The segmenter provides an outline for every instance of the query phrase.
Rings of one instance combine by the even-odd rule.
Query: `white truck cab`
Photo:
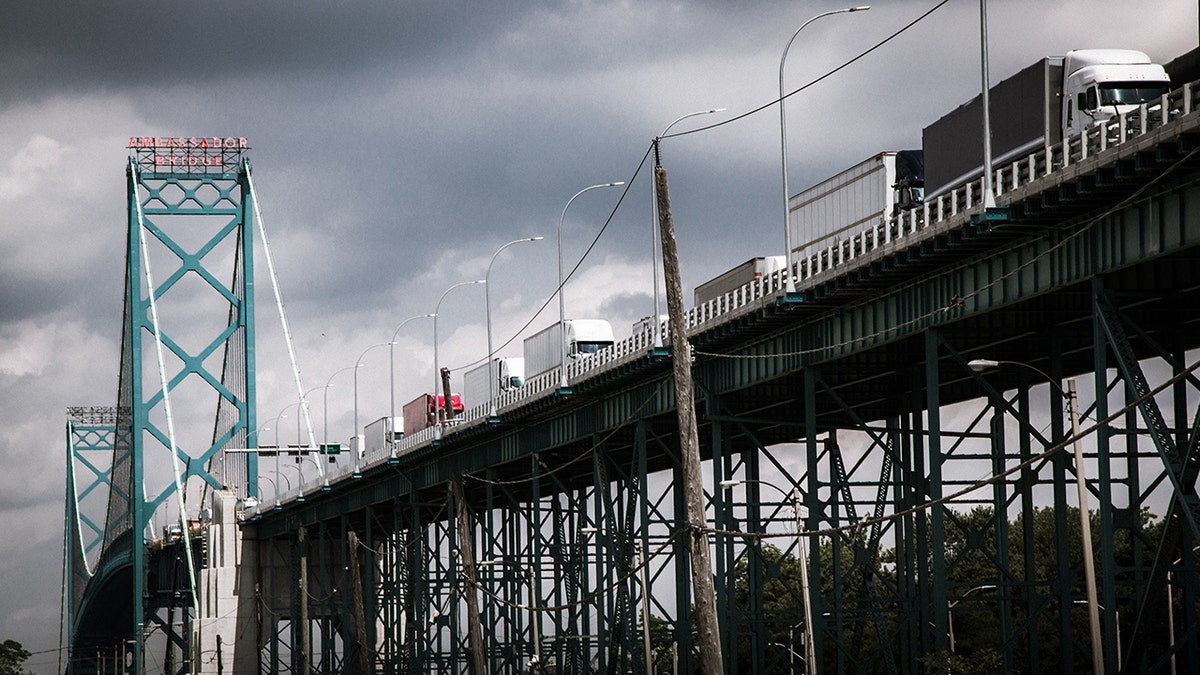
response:
[[[1064,136],[1076,136],[1092,126],[1103,123],[1116,116],[1127,113],[1144,103],[1152,105],[1170,90],[1169,77],[1162,65],[1153,63],[1145,53],[1136,50],[1114,49],[1084,49],[1068,52],[1064,58],[1062,102],[1063,126]]]

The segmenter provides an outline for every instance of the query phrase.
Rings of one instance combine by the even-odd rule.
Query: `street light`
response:
[[[795,660],[798,655],[802,660],[804,657],[796,653],[790,645],[784,643],[771,641],[767,645],[783,648],[788,653],[789,661],[789,671],[794,675],[795,671]],[[794,632],[791,637],[794,641]]]
[[[648,675],[653,673],[653,665],[650,636],[650,612],[649,608],[650,598],[647,576],[648,558],[644,553],[641,539],[634,539],[635,556],[635,564],[639,571],[639,579],[642,590],[643,645],[646,671]]]
[[[435,436],[440,437],[442,417],[441,406],[437,406],[439,393],[441,390],[440,379],[441,381],[438,342],[438,320],[442,301],[453,290],[462,286],[487,283],[485,279],[478,279],[454,284],[444,291],[437,303],[433,315],[434,378],[435,382],[433,393],[433,401],[435,409]],[[447,399],[446,403],[451,404]]]
[[[567,381],[566,362],[565,327],[564,275],[563,268],[562,235],[563,222],[568,208],[575,199],[584,193],[595,189],[622,186],[626,184],[622,181],[602,184],[591,185],[577,192],[568,200],[560,216],[557,233],[558,263],[558,285],[557,289],[559,304],[560,381],[559,394],[565,394],[570,393]]]
[[[652,181],[651,186],[652,211],[651,242],[652,274],[653,298],[653,329],[652,333],[653,347],[657,348],[662,346],[660,311],[660,298],[658,276],[658,246],[660,245],[659,222],[657,200],[657,184]],[[668,125],[656,140],[666,136],[672,127],[679,122],[692,117],[723,112],[727,108],[719,108],[689,113],[677,118]]]
[[[1104,671],[1103,647],[1101,637],[1094,556],[1089,518],[1089,502],[1084,471],[1084,459],[1080,436],[1079,417],[1075,378],[1068,378],[1066,391],[1045,372],[1034,366],[1023,362],[976,359],[968,362],[968,368],[977,373],[1002,365],[1014,365],[1024,367],[1037,373],[1067,398],[1072,430],[1076,483],[1079,503],[1081,538],[1092,652],[1093,672],[1101,675]]]
[[[279,421],[287,417],[283,413],[289,409],[298,405],[301,402],[297,402],[288,405],[281,409],[275,420],[274,435],[275,433],[275,472],[277,480],[281,473],[280,460],[279,427]],[[290,489],[290,480],[289,482],[289,491]]]
[[[313,435],[308,395],[320,389],[325,389],[330,385],[314,387],[303,393],[300,403],[303,405],[303,415],[307,422],[309,434],[308,445],[311,454],[318,449],[314,447],[315,443]],[[301,439],[300,411],[298,411],[297,418],[297,443],[298,447],[303,447],[303,443]],[[314,465],[317,467],[319,476],[324,477],[324,470],[320,463],[314,459]],[[327,478],[324,485],[328,485]]]
[[[355,462],[355,469],[352,477],[356,478],[360,477],[359,468],[359,462],[360,458],[365,451],[363,447],[363,436],[359,425],[358,408],[358,392],[357,377],[358,369],[362,367],[362,360],[368,352],[379,347],[392,345],[392,342],[385,342],[372,345],[366,348],[360,355],[356,361],[354,369],[353,379],[354,407],[354,432],[355,446],[353,450]]]
[[[1172,567],[1182,562],[1184,556],[1182,555],[1168,566],[1166,575],[1167,601],[1167,610],[1169,638],[1170,668],[1171,675],[1176,675],[1175,638],[1174,613],[1173,606],[1173,572]],[[1191,548],[1191,554],[1200,549],[1200,545]]]
[[[752,479],[722,480],[719,485],[727,491],[739,484],[763,484],[778,491],[787,498],[791,497],[797,531],[797,543],[799,548],[800,560],[802,601],[804,605],[805,619],[805,673],[816,672],[814,617],[811,599],[807,555],[804,540],[805,527],[802,518],[801,494],[798,486],[794,486],[791,491],[786,491],[768,481]]]
[[[494,422],[499,421],[497,415],[496,391],[497,375],[495,371],[494,354],[491,325],[490,302],[490,291],[491,285],[488,283],[492,266],[500,252],[509,247],[518,243],[542,241],[545,237],[539,236],[521,239],[508,242],[495,251],[490,261],[485,274],[485,315],[487,339],[487,353],[489,380],[489,411],[488,422]]]
[[[328,390],[332,385],[333,377],[343,372],[361,367],[361,364],[355,364],[357,365],[345,367],[333,373],[329,378],[324,388],[323,401],[323,434],[324,436],[323,445],[328,446]]]
[[[1118,670],[1122,667],[1122,647],[1120,633],[1120,619],[1119,608],[1114,608],[1114,612],[1116,625],[1116,638],[1117,642],[1116,647],[1116,651]],[[1086,601],[1082,600],[1074,600],[1073,604],[1079,605],[1086,604]],[[1099,609],[1105,609],[1103,605],[1098,605]]]
[[[394,347],[399,332],[405,325],[411,321],[422,318],[433,318],[435,314],[424,314],[414,316],[407,318],[400,323],[395,330],[389,345],[390,399],[390,419],[388,425],[391,432],[394,437],[395,429],[391,427],[395,422],[395,398],[394,365]],[[395,439],[387,439],[392,442]]]
[[[983,206],[984,212],[996,206],[992,183],[993,179],[991,169],[992,159],[990,115],[990,83],[987,41],[987,17],[986,0],[980,0],[981,60],[982,92],[981,96],[983,137],[983,173],[981,185],[984,201]]]
[[[808,25],[819,19],[829,15],[869,10],[870,6],[859,6],[828,11],[816,15],[805,22],[797,29],[785,47],[780,60],[779,73],[779,96],[781,155],[784,213],[786,280],[785,292],[790,293],[795,293],[792,263],[792,244],[789,223],[790,197],[788,185],[785,106],[784,102],[784,66],[788,52],[792,44],[801,31]]]
[[[271,483],[275,499],[275,502],[272,508],[280,509],[281,505],[279,497],[279,490],[276,482],[266,476],[260,474],[256,477],[260,480],[266,480]]]
[[[540,614],[535,576],[535,571],[532,565],[527,566],[515,561],[504,558],[492,558],[480,562],[479,566],[507,565],[515,567],[524,573],[529,587],[531,624],[533,648],[533,661],[537,670],[541,671],[540,644]]]
[[[948,616],[949,648],[951,654],[955,653],[955,642],[953,622],[953,608],[960,602],[972,593],[976,591],[991,589],[996,589],[997,585],[991,584],[971,587],[958,598],[947,604]]]

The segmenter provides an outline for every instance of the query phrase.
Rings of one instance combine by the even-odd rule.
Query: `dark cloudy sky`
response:
[[[651,313],[648,173],[633,176],[651,138],[681,114],[722,106],[729,111],[685,122],[720,122],[775,99],[782,46],[804,20],[841,4],[808,1],[702,2],[321,2],[240,1],[88,3],[59,1],[8,3],[0,11],[0,480],[0,640],[13,637],[35,652],[56,647],[61,568],[65,407],[114,404],[124,269],[126,142],[131,135],[245,135],[306,390],[320,386],[372,344],[388,340],[402,318],[431,312],[450,284],[481,277],[494,250],[510,240],[543,234],[546,241],[509,248],[491,274],[495,335],[508,339],[528,320],[556,286],[554,237],[560,213],[571,194],[594,182],[634,181],[610,226],[567,289],[568,315],[609,317],[621,337],[633,321]],[[979,92],[978,2],[955,0],[866,58],[789,101],[790,181],[796,191],[882,150],[919,148],[921,128]],[[783,253],[777,111],[770,108],[711,131],[669,140],[664,145],[686,289],[751,256]],[[1136,47],[1162,62],[1196,47],[1197,3],[1180,0],[993,0],[988,11],[993,82],[1044,56],[1082,47]],[[786,67],[791,89],[874,45],[937,4],[935,0],[880,0],[870,12],[831,16],[806,28],[792,48]],[[259,422],[268,425],[295,396],[262,263],[259,268]],[[442,365],[461,366],[485,354],[482,291],[464,287],[445,299],[439,331]],[[427,320],[406,326],[396,346],[398,398],[406,402],[432,382],[432,333]],[[622,193],[604,189],[577,199],[566,219],[564,247],[569,266],[576,262]],[[381,349],[360,372],[360,422],[387,414],[387,357]],[[344,441],[352,434],[351,385],[344,377],[329,391],[331,436]],[[31,660],[41,673],[54,671],[54,653]],[[532,321],[535,330],[555,320],[552,311]]]

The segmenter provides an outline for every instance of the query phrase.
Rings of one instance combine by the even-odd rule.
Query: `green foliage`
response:
[[[31,654],[22,647],[21,643],[10,639],[0,643],[0,675],[22,675],[21,665],[27,660]]]
[[[918,662],[926,673],[952,673],[956,675],[999,675],[1005,672],[1001,655],[994,648],[984,648],[968,656],[955,653],[940,651],[929,654],[919,658]]]
[[[874,566],[869,553],[848,538],[819,540],[821,579],[813,579],[813,592],[826,616],[819,622],[825,629],[821,659],[825,667],[856,672],[882,672],[884,651],[890,649],[898,667],[933,673],[995,673],[1029,664],[1042,673],[1062,670],[1058,597],[1084,597],[1083,551],[1078,508],[1033,508],[1010,520],[995,517],[992,507],[980,506],[965,512],[943,510],[944,538],[938,542],[927,540],[924,551],[943,550],[946,567],[947,599],[955,637],[955,652],[901,655],[916,609],[909,600],[913,579],[903,580],[897,573],[919,574],[929,567],[909,553],[908,569],[902,571],[894,549],[879,550]],[[798,636],[805,619],[801,590],[799,557],[768,544],[745,552],[735,566],[734,604],[740,625],[736,643],[740,671],[752,672],[751,662],[774,669],[780,662],[753,649],[781,652],[773,643],[803,648]],[[1098,573],[1108,567],[1116,572],[1119,598],[1116,604],[1123,631],[1131,630],[1135,613],[1130,595],[1128,570],[1146,566],[1162,534],[1163,523],[1144,509],[1117,514],[1112,540],[1112,559],[1101,560],[1099,511],[1089,513]],[[1073,602],[1064,610],[1071,627],[1074,668],[1087,667],[1088,626],[1083,606]],[[1158,617],[1144,617],[1143,640],[1160,640],[1167,630]],[[882,641],[867,600],[867,578],[874,586],[881,615]],[[925,532],[932,533],[928,514],[924,515]],[[749,635],[755,630],[761,631],[757,643]],[[1039,613],[1031,623],[1030,609]],[[1039,599],[1031,604],[1029,593]],[[1000,644],[1006,633],[1010,642]]]

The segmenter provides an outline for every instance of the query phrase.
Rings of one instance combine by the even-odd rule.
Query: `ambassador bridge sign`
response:
[[[130,137],[128,146],[131,156],[143,171],[159,173],[215,174],[235,173],[239,170],[243,152],[250,148],[245,137],[192,137]]]

